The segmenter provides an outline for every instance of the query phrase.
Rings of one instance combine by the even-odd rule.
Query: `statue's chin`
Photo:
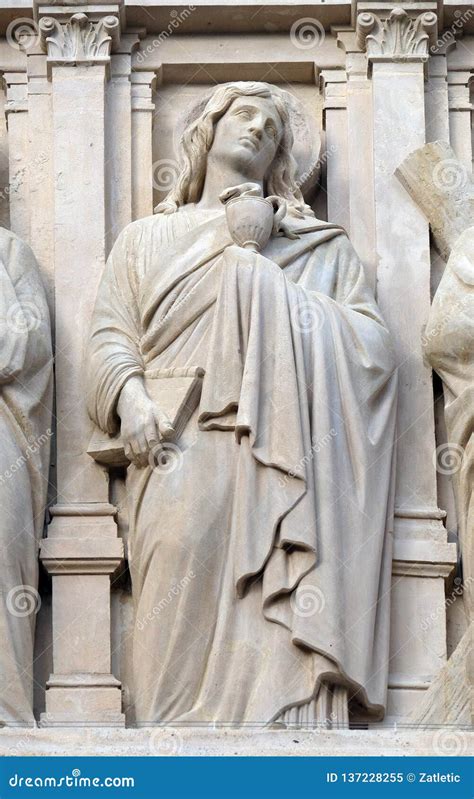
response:
[[[217,159],[223,168],[231,169],[238,172],[242,175],[243,180],[253,181],[255,180],[260,181],[264,179],[265,170],[260,168],[260,164],[257,161],[259,155],[254,148],[250,144],[240,143],[234,143],[226,152],[221,154]]]

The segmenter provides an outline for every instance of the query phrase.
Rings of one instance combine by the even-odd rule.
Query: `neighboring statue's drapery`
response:
[[[47,493],[52,397],[52,360],[49,315],[37,265],[30,248],[9,231],[0,228],[0,439],[2,443],[0,451],[0,537],[2,556],[0,583],[2,598],[0,606],[0,637],[2,649],[0,674],[0,723],[33,722],[33,651],[35,616],[37,609],[38,549],[44,523],[44,511]]]
[[[384,712],[388,661],[392,462],[396,398],[396,380],[389,336],[365,281],[362,268],[343,230],[310,217],[292,223],[301,234],[299,239],[273,238],[261,256],[232,246],[223,214],[203,213],[188,205],[175,213],[136,221],[121,234],[108,261],[95,308],[88,357],[88,390],[90,415],[105,432],[118,432],[116,405],[121,388],[129,377],[157,367],[202,366],[206,370],[200,404],[181,438],[174,470],[129,467],[127,477],[131,531],[130,563],[136,610],[134,639],[136,721],[220,722],[270,722],[291,706],[307,703],[316,695],[320,681],[344,682],[355,699],[376,716]]]
[[[455,490],[464,577],[463,585],[469,616],[472,623],[474,612],[474,384],[474,227],[469,227],[458,239],[452,250],[444,273],[434,298],[425,334],[425,351],[433,367],[442,378],[444,386],[446,424],[449,442],[454,447],[451,463],[444,467],[451,472]]]

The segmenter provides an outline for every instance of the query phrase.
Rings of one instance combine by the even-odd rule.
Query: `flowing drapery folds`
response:
[[[379,717],[384,711],[388,661],[388,625],[391,554],[392,476],[396,404],[396,379],[389,335],[365,281],[362,267],[342,229],[309,217],[291,223],[299,239],[273,238],[261,255],[233,246],[222,214],[200,212],[190,205],[173,214],[133,222],[120,236],[107,263],[94,314],[88,357],[89,412],[98,425],[112,436],[120,428],[116,408],[121,389],[128,378],[154,368],[197,366],[206,369],[200,403],[175,449],[176,468],[129,467],[127,477],[131,531],[130,563],[136,610],[134,638],[135,703],[137,720],[263,722],[274,720],[287,708],[310,702],[322,680],[347,684],[354,701]],[[182,586],[164,601],[173,586]]]

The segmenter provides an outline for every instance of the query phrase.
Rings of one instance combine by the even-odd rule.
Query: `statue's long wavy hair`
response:
[[[282,121],[283,131],[277,152],[266,177],[264,189],[265,196],[276,195],[286,199],[289,214],[301,216],[312,211],[305,203],[301,192],[295,178],[296,163],[292,154],[293,138],[286,102],[281,92],[276,88],[262,82],[235,82],[219,86],[214,92],[200,115],[184,130],[180,143],[180,170],[175,185],[163,201],[155,209],[155,213],[172,213],[185,204],[198,202],[202,194],[206,172],[207,157],[213,143],[216,124],[225,114],[235,99],[244,96],[251,96],[271,99]]]

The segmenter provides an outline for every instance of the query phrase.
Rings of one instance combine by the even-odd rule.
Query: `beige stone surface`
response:
[[[194,729],[173,727],[120,730],[94,727],[64,728],[60,730],[42,729],[22,730],[18,729],[0,730],[0,756],[112,756],[116,757],[143,756],[287,756],[365,757],[398,756],[468,755],[474,745],[474,732],[453,728],[423,730],[419,728],[407,729],[392,726],[385,729],[371,730],[316,730],[312,731],[297,729],[279,731],[274,729]]]
[[[429,695],[429,687],[439,673],[450,691],[460,687],[458,661],[446,661],[463,628],[460,599],[450,579],[456,560],[456,524],[448,475],[436,471],[434,455],[444,439],[439,380],[434,411],[430,368],[422,359],[422,336],[429,313],[431,288],[437,288],[444,264],[429,251],[428,221],[393,173],[410,151],[442,138],[449,146],[429,200],[439,213],[446,185],[470,175],[472,155],[470,90],[474,60],[474,15],[468,5],[450,1],[389,4],[364,0],[310,0],[305,6],[282,0],[228,4],[214,0],[172,6],[154,0],[54,3],[6,0],[0,4],[0,108],[6,122],[0,126],[0,218],[32,246],[44,282],[54,325],[58,424],[49,496],[59,491],[41,556],[52,578],[42,582],[34,672],[37,719],[42,712],[44,724],[89,722],[119,725],[135,721],[132,643],[140,623],[142,636],[167,636],[167,622],[185,596],[196,596],[200,571],[186,581],[171,567],[138,618],[126,571],[118,572],[125,550],[134,562],[133,503],[126,499],[132,482],[117,468],[108,473],[86,453],[92,427],[85,410],[84,346],[100,276],[110,250],[130,221],[148,218],[177,178],[178,136],[216,85],[233,80],[262,80],[284,88],[290,106],[298,165],[297,182],[319,219],[344,226],[365,269],[368,287],[375,293],[395,344],[399,381],[397,463],[390,623],[382,624],[383,649],[390,637],[389,662],[383,661],[386,718],[403,724]],[[280,236],[263,255],[247,254],[244,269],[275,266],[290,240]],[[153,536],[169,534],[179,513],[170,502],[151,513]],[[194,489],[192,513],[214,479],[217,490],[225,470],[219,458],[215,470],[197,469],[202,491]],[[315,718],[341,708],[340,690],[320,696]],[[325,463],[341,432],[316,443],[318,459]],[[341,541],[341,560],[357,577],[367,569],[348,559],[348,536]],[[41,730],[37,745],[60,747],[58,731]],[[334,257],[323,241],[317,268],[322,276]],[[131,746],[146,747],[146,735],[131,729]],[[194,437],[182,460],[198,460]],[[389,484],[381,468],[368,487]],[[229,739],[220,729],[204,743],[218,749],[218,736]],[[346,496],[347,530],[353,531],[352,507]],[[277,689],[261,672],[267,698]],[[458,621],[455,635],[446,627],[449,614]],[[325,614],[338,605],[325,593]],[[295,706],[284,711],[290,721],[301,713]],[[410,730],[402,743],[414,747],[415,734]],[[389,735],[380,729],[372,731],[389,746]],[[206,732],[188,743],[202,748]],[[99,739],[113,741],[113,731],[99,732]],[[307,702],[300,718],[316,710]],[[347,705],[335,722],[346,723]],[[194,550],[197,527],[189,525]],[[238,747],[249,741],[231,734]],[[352,657],[359,638],[347,645]],[[201,605],[187,616],[193,624]],[[262,747],[269,752],[270,740],[264,736]],[[341,414],[353,420],[353,409]],[[366,739],[375,748],[371,730]],[[231,640],[233,657],[239,647]]]

